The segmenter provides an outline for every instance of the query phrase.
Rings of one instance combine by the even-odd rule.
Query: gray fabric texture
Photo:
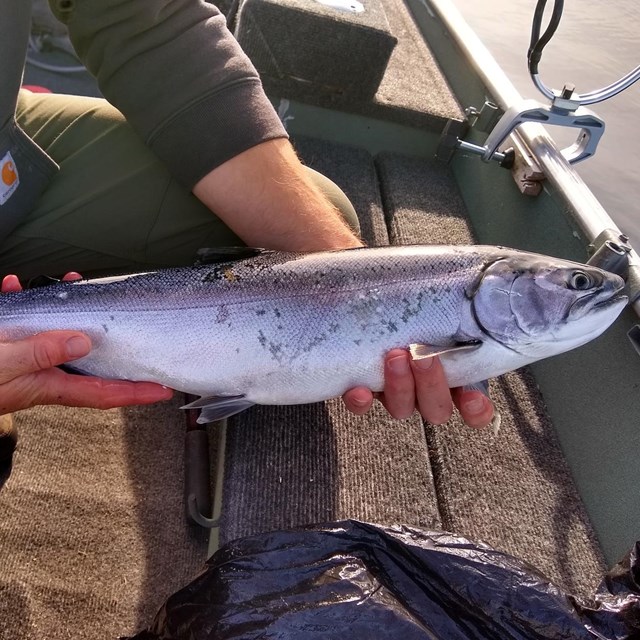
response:
[[[325,403],[287,407],[257,407],[231,420],[228,432],[221,538],[223,542],[250,534],[309,524],[351,518],[388,524],[403,522],[434,528],[440,527],[426,445],[420,420],[395,421],[380,406],[365,417],[356,417],[346,411],[340,399]]]
[[[187,526],[183,515],[182,492],[184,417],[175,402],[145,408],[105,411],[57,408],[37,408],[14,415],[21,436],[12,474],[0,498],[0,640],[55,640],[72,637],[85,639],[110,638],[136,631],[148,621],[165,597],[186,583],[202,565],[207,553],[205,532]]]
[[[29,2],[14,2],[10,0],[0,0],[0,14],[3,18],[0,22],[0,59],[3,63],[0,67],[0,127],[4,126],[12,117],[15,110],[18,90],[20,86],[31,22],[31,8]]]
[[[215,167],[245,150],[265,140],[286,137],[286,133],[263,90],[257,72],[226,26],[226,19],[213,5],[189,0],[157,0],[152,3],[134,3],[117,0],[76,0],[70,3],[50,2],[55,15],[67,25],[71,41],[80,59],[97,79],[104,96],[121,112],[144,141],[170,169],[173,176],[189,188]]]
[[[20,225],[36,205],[40,196],[47,187],[59,168],[56,162],[45,153],[18,125],[12,118],[4,127],[0,128],[0,170],[1,174],[0,191],[0,237],[4,238]]]
[[[0,237],[4,237],[14,229],[32,208],[58,167],[17,125],[14,118],[18,92],[21,82],[31,21],[30,3],[0,0],[0,59],[3,63],[0,67]]]

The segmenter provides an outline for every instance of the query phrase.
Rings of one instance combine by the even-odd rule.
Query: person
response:
[[[39,274],[59,275],[74,271],[90,275],[190,264],[198,248],[241,244],[293,251],[343,249],[361,246],[356,213],[344,194],[332,182],[301,164],[251,62],[237,44],[216,6],[195,0],[155,0],[143,3],[124,0],[50,0],[55,16],[66,24],[76,53],[97,80],[105,99],[33,93],[20,88],[28,37],[30,3],[0,0],[0,57],[0,159],[3,180],[0,184],[0,272],[5,273],[2,291],[19,290],[22,281]],[[150,403],[168,399],[172,391],[151,383],[106,380],[68,375],[55,366],[86,355],[91,349],[89,337],[74,331],[46,332],[20,341],[0,344],[0,414],[7,414],[42,403],[103,408]],[[385,389],[378,397],[392,416],[405,419],[417,409],[426,420],[438,424],[448,421],[455,402],[468,425],[480,427],[490,423],[494,412],[490,400],[478,391],[449,390],[438,358],[412,361],[405,349],[394,349],[385,358]],[[375,399],[372,391],[358,387],[343,395],[347,408],[357,414],[366,414]],[[11,441],[5,425],[5,444]]]

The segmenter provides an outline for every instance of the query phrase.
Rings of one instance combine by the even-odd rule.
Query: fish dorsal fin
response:
[[[216,396],[202,397],[192,402],[181,407],[181,409],[202,409],[197,421],[198,424],[204,424],[221,420],[241,412],[256,404],[247,400],[244,395],[233,395],[231,396]]]
[[[450,346],[438,346],[419,344],[413,344],[409,345],[409,350],[413,360],[419,360],[451,353],[456,353],[464,351],[477,350],[483,343],[479,341],[471,341],[469,342],[461,343]]]
[[[267,249],[247,247],[214,247],[212,248],[201,248],[196,253],[196,266],[214,264],[224,262],[228,262],[276,253],[275,251]]]
[[[54,284],[58,284],[62,280],[47,275],[41,274],[30,279],[25,287],[27,289],[38,288]]]

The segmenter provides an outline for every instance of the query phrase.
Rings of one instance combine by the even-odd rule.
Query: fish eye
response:
[[[569,284],[570,288],[578,291],[582,291],[590,289],[594,285],[592,278],[586,272],[577,270],[570,275]]]

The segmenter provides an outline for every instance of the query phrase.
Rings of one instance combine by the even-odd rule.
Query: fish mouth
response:
[[[625,284],[617,286],[615,291],[612,292],[610,297],[597,302],[592,302],[593,298],[602,292],[595,291],[588,294],[577,299],[569,308],[567,317],[571,316],[576,317],[584,313],[588,313],[589,309],[593,310],[602,311],[612,307],[617,306],[622,302],[626,305],[629,299],[624,290]]]
[[[614,306],[623,301],[625,305],[629,302],[629,297],[623,293],[619,293],[606,300],[601,301],[593,305],[593,309],[605,309],[611,306]]]
[[[590,327],[584,327],[580,340],[574,346],[580,346],[599,336],[614,322],[628,302],[629,298],[625,293],[616,293],[609,298],[593,304],[590,308],[594,318],[594,324]],[[561,335],[555,334],[554,340],[562,339]],[[581,316],[589,310],[583,307]],[[570,335],[568,339],[573,339]]]

